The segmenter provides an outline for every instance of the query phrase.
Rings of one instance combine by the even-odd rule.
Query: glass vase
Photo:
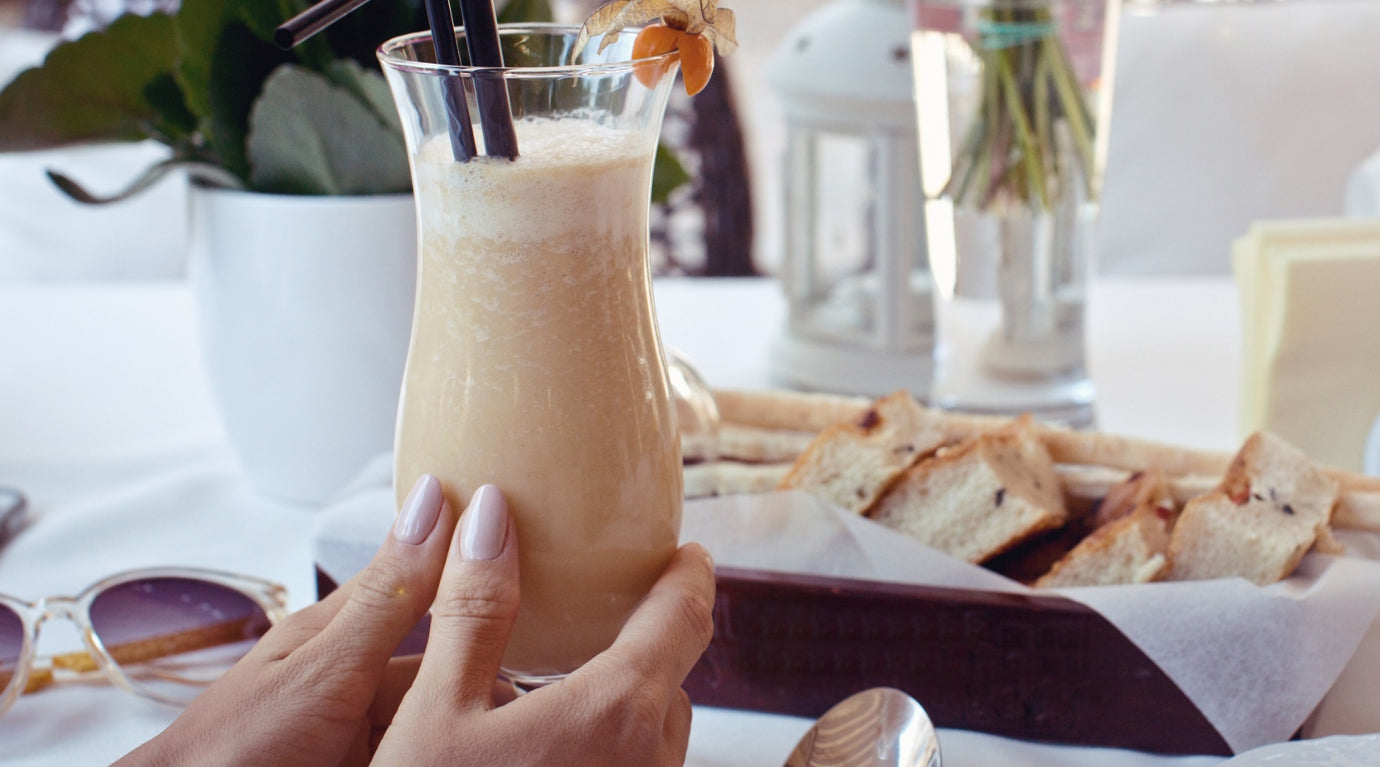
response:
[[[930,401],[945,409],[1001,414],[1029,412],[1042,419],[1074,426],[1093,424],[1095,393],[1085,357],[1086,288],[1094,267],[1093,247],[1111,78],[1102,76],[1117,0],[917,0],[912,41],[917,102],[921,170],[929,257],[936,287],[937,353]]]

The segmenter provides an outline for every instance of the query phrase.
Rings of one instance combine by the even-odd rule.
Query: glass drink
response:
[[[596,36],[572,66],[569,56],[579,28],[527,24],[500,27],[505,69],[467,67],[461,31],[462,66],[437,66],[430,37],[424,33],[389,41],[379,51],[406,133],[419,219],[418,292],[398,419],[395,478],[399,501],[422,472],[437,475],[453,508],[462,509],[478,485],[492,482],[505,492],[517,530],[521,567],[521,608],[504,660],[505,673],[516,682],[537,685],[567,674],[610,645],[628,615],[660,574],[677,546],[682,500],[681,457],[663,353],[653,309],[648,258],[648,219],[653,156],[676,64],[665,57],[631,62],[632,31],[600,53]],[[485,150],[474,89],[476,77],[506,84],[518,140],[518,159],[480,156],[463,163],[454,158],[452,113],[459,84],[465,93],[481,155]]]

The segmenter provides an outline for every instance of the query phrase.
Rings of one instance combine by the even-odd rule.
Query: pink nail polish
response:
[[[476,490],[461,520],[460,552],[464,558],[472,560],[492,560],[500,555],[505,545],[508,522],[508,512],[505,498],[497,487],[485,484]]]
[[[433,475],[425,474],[417,480],[403,504],[396,518],[394,528],[394,538],[400,542],[411,545],[418,545],[428,537],[436,525],[444,499],[439,481]]]

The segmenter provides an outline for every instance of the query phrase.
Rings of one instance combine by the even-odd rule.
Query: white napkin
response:
[[[1239,579],[1062,590],[1063,594],[1100,612],[1161,667],[1218,730],[1235,752],[1288,739],[1298,730],[1347,665],[1380,610],[1380,562],[1311,555],[1293,578],[1263,589]],[[686,503],[681,540],[703,542],[719,565],[998,591],[1026,591],[1024,587],[981,568],[964,563],[800,492],[700,499]],[[315,546],[318,566],[339,583],[367,564],[392,521],[393,498],[386,472],[377,463],[357,490],[326,510],[319,518]],[[1370,689],[1380,689],[1379,676],[1369,682]]]
[[[1360,470],[1367,435],[1380,410],[1380,337],[1374,330],[1380,322],[1376,291],[1380,284],[1380,218],[1258,221],[1234,244],[1233,257],[1242,311],[1242,358],[1240,431],[1243,436],[1260,429],[1271,430],[1323,463],[1351,470]]]

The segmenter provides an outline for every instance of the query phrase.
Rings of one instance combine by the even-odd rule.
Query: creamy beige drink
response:
[[[439,476],[453,509],[461,510],[476,487],[489,481],[504,491],[515,519],[520,547],[522,608],[503,664],[512,674],[531,677],[568,673],[610,645],[626,617],[661,572],[677,544],[682,494],[679,447],[652,306],[646,252],[651,139],[574,119],[518,121],[521,156],[514,162],[485,158],[455,163],[445,136],[427,141],[413,159],[422,237],[417,306],[399,416],[395,482],[400,499],[422,472]]]

